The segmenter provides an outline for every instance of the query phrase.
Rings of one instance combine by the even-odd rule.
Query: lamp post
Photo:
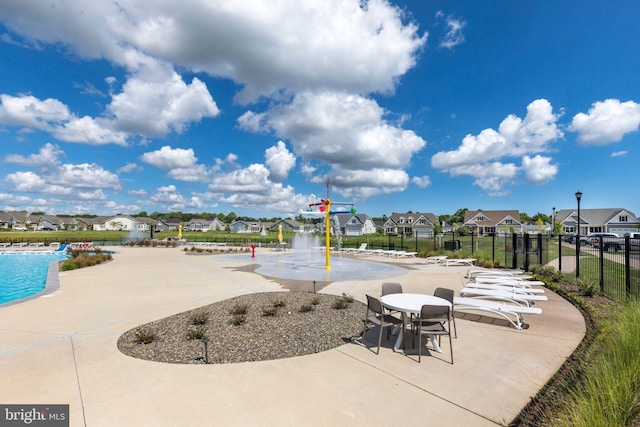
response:
[[[580,203],[582,195],[581,191],[576,191],[575,195],[577,202],[577,224],[576,247],[576,278],[579,278],[580,270],[580,248],[581,244],[580,237],[580,221],[581,223],[580,214]]]

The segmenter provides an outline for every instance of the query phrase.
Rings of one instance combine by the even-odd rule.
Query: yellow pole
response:
[[[330,261],[330,217],[331,201],[327,198],[325,207],[326,227],[325,232],[326,244],[326,248],[325,252],[326,256],[326,267],[325,265],[326,270],[331,270]]]

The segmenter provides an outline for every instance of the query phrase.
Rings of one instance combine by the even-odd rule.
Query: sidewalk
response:
[[[187,256],[179,249],[155,248],[118,248],[111,263],[60,274],[60,289],[53,294],[0,309],[0,403],[70,404],[71,426],[171,426],[238,425],[281,426],[285,425],[418,426],[433,424],[456,426],[484,426],[507,425],[549,379],[580,342],[586,329],[580,312],[560,297],[547,291],[548,301],[538,304],[544,314],[526,318],[531,328],[520,331],[505,326],[499,319],[490,324],[487,317],[468,313],[457,319],[458,338],[454,340],[455,366],[448,363],[449,354],[425,356],[419,364],[414,356],[392,351],[394,338],[384,343],[379,355],[354,342],[323,353],[283,360],[225,365],[175,365],[143,361],[122,355],[115,346],[119,336],[129,329],[163,317],[247,293],[281,291],[279,284],[253,273],[230,269],[241,264],[217,261],[215,256]],[[390,262],[407,267],[406,273],[392,280],[348,281],[330,284],[322,292],[340,295],[344,292],[364,302],[366,293],[379,295],[382,281],[400,281],[406,292],[432,293],[436,286],[462,289],[466,267],[448,267],[422,264],[420,259],[399,259]]]

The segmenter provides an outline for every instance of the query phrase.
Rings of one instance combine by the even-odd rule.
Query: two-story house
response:
[[[523,233],[523,227],[520,221],[520,215],[518,210],[478,210],[474,211],[466,211],[463,226],[468,228],[469,233],[479,236],[497,235],[501,236],[506,234]]]
[[[410,212],[406,213],[393,213],[386,221],[383,226],[384,230],[384,234],[391,235],[407,235],[421,237],[432,237],[438,224],[438,218],[432,213],[415,213]]]

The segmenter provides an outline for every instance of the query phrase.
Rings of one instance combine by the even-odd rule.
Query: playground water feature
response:
[[[265,276],[282,279],[307,281],[330,282],[353,280],[371,280],[395,277],[406,274],[406,270],[401,267],[373,261],[343,257],[339,254],[331,254],[330,270],[326,268],[326,260],[324,248],[319,237],[313,234],[297,233],[293,239],[290,250],[276,252],[269,248],[256,248],[254,258],[249,255],[231,255],[225,256],[234,261],[243,261],[253,264],[260,264],[255,272]]]

